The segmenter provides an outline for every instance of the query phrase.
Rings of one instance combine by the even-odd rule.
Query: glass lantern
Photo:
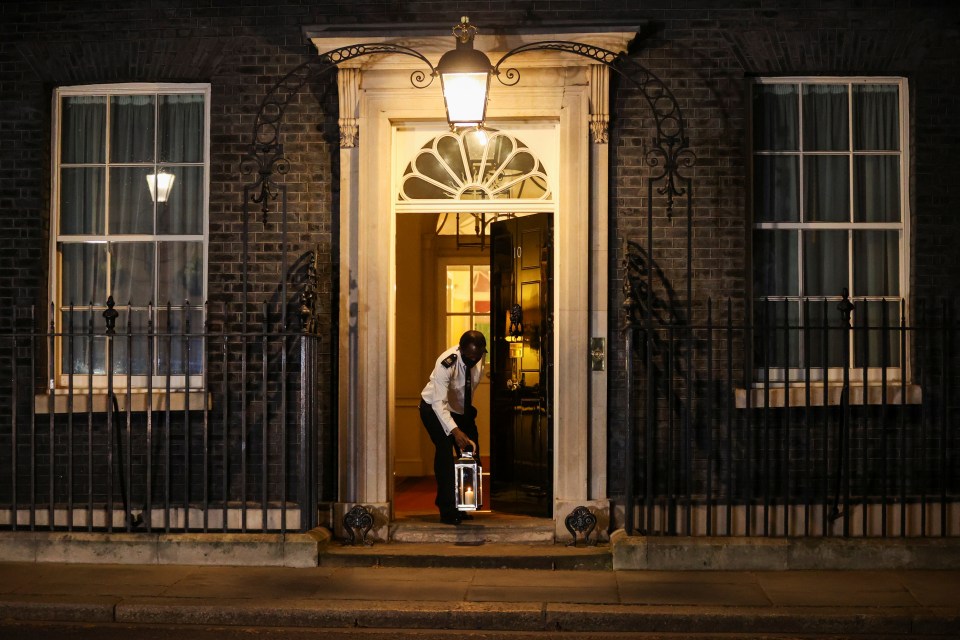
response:
[[[478,458],[473,451],[463,451],[460,456],[455,462],[455,482],[456,508],[461,511],[474,511],[482,507],[482,471]]]

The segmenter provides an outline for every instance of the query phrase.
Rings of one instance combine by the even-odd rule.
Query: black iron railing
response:
[[[321,410],[321,339],[304,324],[305,330],[287,330],[271,325],[265,305],[257,323],[245,323],[246,331],[229,329],[225,310],[212,322],[209,308],[191,327],[187,309],[148,309],[146,326],[136,330],[128,312],[118,323],[112,303],[90,312],[88,323],[37,329],[34,312],[16,314],[26,326],[0,334],[0,528],[102,531],[304,531],[317,524],[317,436]],[[170,321],[181,312],[184,322]]]
[[[628,415],[626,455],[634,460],[635,474],[624,483],[628,530],[654,535],[760,536],[958,536],[960,527],[960,334],[947,303],[906,305],[902,300],[852,300],[843,297],[801,301],[771,300],[693,306],[693,324],[670,318],[628,323],[625,342]]]

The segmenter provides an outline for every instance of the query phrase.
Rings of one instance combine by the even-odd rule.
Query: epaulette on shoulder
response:
[[[457,354],[454,353],[449,355],[444,359],[443,359],[441,363],[445,368],[449,368],[455,365],[457,361]]]

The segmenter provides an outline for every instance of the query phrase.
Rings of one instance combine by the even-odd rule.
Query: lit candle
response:
[[[465,504],[474,504],[474,493],[473,489],[468,487],[465,491]]]

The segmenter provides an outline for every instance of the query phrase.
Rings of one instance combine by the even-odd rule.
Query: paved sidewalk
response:
[[[15,626],[14,621],[90,623],[122,625],[224,625],[326,629],[476,629],[555,634],[565,632],[660,632],[758,634],[778,633],[822,635],[855,634],[867,637],[960,637],[960,571],[768,572],[560,571],[545,570],[345,567],[293,568],[51,564],[0,563],[0,618]]]

